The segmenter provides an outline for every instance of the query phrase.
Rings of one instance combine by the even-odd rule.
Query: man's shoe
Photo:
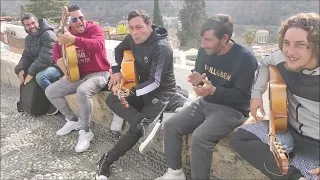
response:
[[[73,130],[79,130],[81,126],[78,120],[77,122],[68,120],[64,126],[56,132],[56,135],[61,136],[68,134]]]
[[[90,129],[89,132],[84,131],[86,130],[81,130],[80,129],[79,134],[78,142],[75,148],[75,151],[79,153],[86,151],[90,146],[90,141],[92,141],[94,136],[94,135]]]
[[[106,152],[100,159],[97,163],[97,167],[98,171],[96,175],[96,180],[108,180],[109,176],[109,170],[112,163],[108,162],[107,159],[108,156]]]
[[[168,102],[166,102],[164,106],[157,116],[152,120],[145,118],[138,124],[138,129],[141,129],[143,134],[143,140],[144,142],[140,145],[139,149],[140,153],[143,153],[147,151],[150,147],[152,143],[152,141],[157,134],[161,128],[161,124],[163,116],[163,113],[166,108],[168,104]]]
[[[160,130],[161,128],[161,122],[159,121],[153,121],[153,122],[149,124],[150,121],[146,120],[147,121],[142,121],[141,123],[143,134],[143,142],[140,144],[139,149],[140,153],[144,153],[149,150],[152,144],[153,139],[154,139]]]
[[[168,168],[168,171],[162,176],[155,179],[156,180],[186,180],[185,174],[184,173],[182,169],[174,170],[170,168]]]
[[[50,106],[48,111],[46,115],[51,116],[52,116],[58,113],[59,111],[56,107],[52,106]]]

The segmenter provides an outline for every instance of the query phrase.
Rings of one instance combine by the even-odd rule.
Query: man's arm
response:
[[[43,33],[40,38],[41,44],[39,55],[32,65],[30,67],[28,70],[28,74],[32,76],[34,76],[39,72],[50,66],[53,62],[52,49],[55,43],[56,39],[56,37],[53,31],[47,31]]]
[[[129,50],[130,48],[130,41],[131,35],[127,35],[122,42],[118,44],[118,45],[115,49],[115,60],[117,64],[118,65],[113,65],[112,68],[112,73],[116,73],[120,72],[121,68],[121,64],[123,59],[124,54],[124,50]]]
[[[105,42],[105,38],[103,30],[98,26],[96,26],[92,28],[89,33],[92,34],[90,38],[78,37],[76,35],[75,39],[75,43],[74,41],[75,46],[76,46],[84,50],[90,51],[93,52],[98,52],[103,50],[104,48]]]
[[[150,72],[149,79],[150,80],[145,82],[134,87],[137,96],[141,96],[149,93],[153,91],[159,87],[161,82],[162,77],[164,76],[167,70],[173,55],[171,50],[168,47],[164,46],[158,46],[160,47],[156,48],[151,58],[152,58],[152,62]]]
[[[62,58],[62,46],[60,45],[59,44],[57,40],[53,47],[52,52],[53,59],[54,63],[57,63],[58,59]]]
[[[253,85],[252,93],[251,94],[251,98],[257,98],[262,99],[262,94],[266,91],[268,87],[269,75],[269,65],[273,65],[275,66],[280,63],[285,61],[285,59],[280,49],[267,56],[263,58],[259,64],[256,77],[257,77]]]
[[[24,49],[23,53],[19,61],[19,62],[14,69],[15,72],[18,76],[20,72],[24,70],[24,65],[26,64],[25,61],[27,61],[28,56],[26,50]]]
[[[248,55],[248,56],[244,58],[249,58],[249,60],[244,63],[242,63],[242,66],[236,76],[237,76],[235,82],[234,87],[231,88],[217,87],[213,95],[208,96],[209,100],[211,100],[214,102],[221,102],[231,104],[238,104],[243,103],[248,96],[250,96],[251,89],[255,76],[255,72],[257,68],[257,62],[256,58],[252,55]]]

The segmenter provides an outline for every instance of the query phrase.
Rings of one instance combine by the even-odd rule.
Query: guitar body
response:
[[[67,44],[63,47],[65,48],[65,52],[66,64],[68,72],[70,79],[70,81],[76,81],[80,80],[80,74],[78,66],[78,60],[76,50],[76,46],[72,44]]]
[[[125,108],[127,108],[130,106],[129,105],[125,98],[126,97],[129,95],[129,91],[130,89],[138,84],[138,78],[135,67],[135,59],[133,55],[131,50],[125,50],[124,53],[123,60],[121,64],[122,79],[121,82],[120,89],[118,92],[118,97],[122,102]]]
[[[275,136],[277,132],[283,132],[287,131],[287,99],[286,84],[276,66],[269,66],[269,89],[270,109],[269,132],[269,142],[270,150],[273,154],[282,175],[288,174],[289,164],[285,149],[280,142],[276,142]]]
[[[269,79],[269,89],[270,109],[270,121],[274,122],[276,132],[283,132],[287,131],[287,97],[286,86],[285,82],[282,77],[282,76],[278,70],[275,66],[270,66],[269,69],[270,74]]]
[[[66,67],[68,75],[70,79],[70,81],[76,81],[80,80],[80,74],[78,66],[78,59],[76,50],[76,46],[73,44],[66,44],[62,46],[62,55],[64,59],[64,63]],[[62,33],[65,33],[65,25],[69,18],[68,17],[68,9],[65,5],[62,10],[62,18],[60,23],[62,27]]]
[[[135,68],[135,59],[133,55],[131,50],[125,50],[124,53],[123,60],[121,64],[122,76],[121,88],[122,87],[123,87],[127,89],[130,89],[138,84],[138,77]]]

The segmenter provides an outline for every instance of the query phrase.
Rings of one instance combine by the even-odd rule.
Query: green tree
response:
[[[247,30],[244,39],[245,37],[245,41],[248,46],[251,47],[255,39],[256,35],[256,31],[251,29],[250,29],[248,30]]]
[[[1,12],[1,16],[6,16],[6,14],[3,10],[3,12]]]
[[[206,17],[205,8],[205,1],[203,0],[185,0],[184,8],[179,11],[179,18],[181,22],[181,30],[178,31],[178,35],[180,42],[180,46],[191,47],[195,47],[195,48],[199,47],[201,41],[200,34],[200,29]]]
[[[62,16],[62,8],[67,5],[69,1],[67,0],[30,0],[31,3],[26,5],[25,6],[26,11],[29,12],[33,13],[36,17],[41,18],[51,18],[58,17]]]
[[[24,5],[20,5],[20,20],[25,12],[25,6]]]
[[[160,10],[159,4],[159,0],[154,0],[154,4],[153,17],[153,23],[156,25],[161,26],[163,27],[164,25]]]

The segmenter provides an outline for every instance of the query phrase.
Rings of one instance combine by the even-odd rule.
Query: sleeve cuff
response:
[[[31,72],[29,68],[28,73],[28,74],[34,77],[36,74],[36,72],[35,74],[32,70]]]
[[[75,39],[74,45],[79,46],[79,42],[81,41],[81,37],[76,36]]]
[[[258,90],[252,90],[251,95],[251,100],[253,98],[257,98],[262,99],[262,93],[263,95],[262,91]]]
[[[59,58],[55,57],[52,59],[55,61],[53,61],[56,65]]]
[[[118,64],[117,66],[112,66],[111,69],[112,67],[112,72],[113,74],[116,73],[120,72],[121,68]]]

